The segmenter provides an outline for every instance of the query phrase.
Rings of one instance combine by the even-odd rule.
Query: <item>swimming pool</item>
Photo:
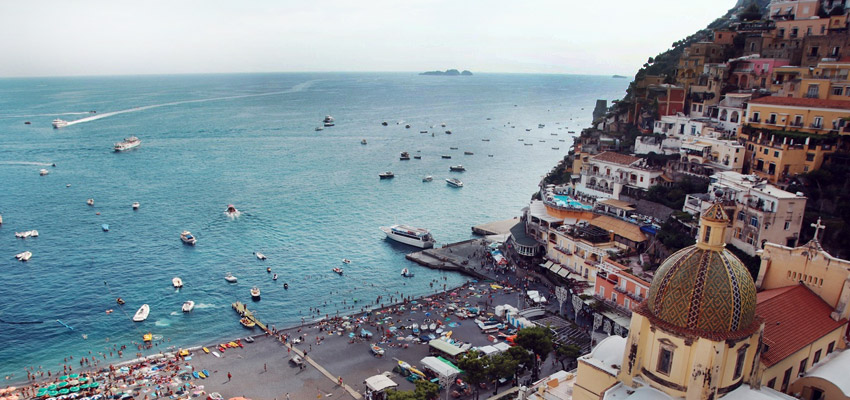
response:
[[[565,207],[578,208],[587,210],[591,210],[592,206],[584,204],[568,196],[564,195],[554,195],[554,203],[559,206]]]

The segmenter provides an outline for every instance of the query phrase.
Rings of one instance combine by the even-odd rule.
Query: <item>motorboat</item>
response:
[[[452,134],[452,131],[451,130],[447,130],[446,129],[445,134]]]
[[[326,115],[323,121],[323,125],[326,127],[331,127],[335,125],[335,122],[333,117],[329,115]]]
[[[240,212],[231,204],[229,204],[226,209],[226,212],[229,214],[234,214]]]
[[[271,267],[267,267],[267,270],[266,268],[267,273],[271,273]]]
[[[457,150],[460,148],[456,147],[450,147],[450,150]]]
[[[538,128],[542,128],[541,129],[545,127],[545,125],[543,124],[538,124]]]
[[[275,273],[273,276],[273,280],[276,281],[278,279],[278,275]]]
[[[252,329],[253,328],[256,326],[256,323],[250,319],[246,317],[244,317],[240,319],[240,323],[246,328]]]
[[[150,306],[147,304],[143,304],[137,311],[133,317],[132,320],[135,322],[141,322],[147,319],[150,311]]]
[[[559,147],[552,147],[552,150],[559,150]]]
[[[324,128],[321,126],[317,126],[315,129],[315,131],[323,131]]]
[[[382,179],[390,179],[394,178],[394,173],[390,171],[386,171],[386,172],[379,173],[379,178]]]
[[[409,245],[421,248],[430,248],[434,246],[435,242],[429,230],[405,225],[393,225],[389,227],[381,227],[380,229],[386,234],[387,238]]]
[[[467,155],[474,155],[474,153],[470,151],[464,151],[464,154]]]
[[[367,144],[367,140],[366,139],[362,139],[361,142],[362,145],[366,145]]]
[[[465,171],[465,167],[462,166],[464,165],[459,164],[458,165],[452,166],[450,166],[450,171],[458,172],[462,172]]]
[[[384,121],[383,121],[381,125],[384,126],[388,126],[388,122]]]
[[[376,344],[371,344],[370,347],[370,351],[375,355],[379,357],[384,355],[385,351],[385,350],[380,347]]]
[[[488,142],[491,140],[489,139],[485,139],[487,138],[483,139],[480,139],[484,142]]]
[[[29,230],[31,231],[15,232],[15,237],[24,239],[30,237],[38,237],[38,231],[36,230]]]
[[[411,125],[410,124],[406,124],[405,127],[407,129],[411,128]]]
[[[172,280],[172,285],[173,283],[174,288],[181,288],[183,287],[183,283],[182,279],[178,277],[174,277]]]
[[[138,202],[133,202],[132,205],[131,204],[133,210],[138,210],[140,206],[140,203]]]
[[[27,125],[31,125],[31,122],[29,121],[25,121],[24,124]]]
[[[56,129],[68,126],[69,124],[68,122],[60,119],[56,119],[52,121],[52,125],[54,129]]]
[[[445,123],[441,123],[441,127],[446,127],[446,124]]]
[[[257,258],[257,259],[262,260],[266,260],[267,258],[263,253],[259,252],[256,252],[254,253]]]
[[[116,303],[119,305],[124,305],[125,303],[125,302],[122,298],[118,297],[117,299],[116,297]]]
[[[89,198],[86,202],[87,205],[92,206],[94,205],[94,201],[93,198]]]
[[[30,236],[33,237],[38,237],[39,235],[38,231],[36,230],[30,230],[32,231],[28,231],[30,232]]]
[[[421,158],[421,155],[414,155],[413,158],[419,160],[421,160],[422,156]]]
[[[414,275],[414,273],[410,272],[408,268],[404,268],[401,272],[401,275],[404,277],[413,277]]]
[[[129,150],[139,146],[141,144],[141,140],[134,136],[126,138],[120,142],[114,144],[114,151],[118,152],[123,151]]]
[[[454,178],[447,178],[445,179],[447,183],[447,184],[453,187],[457,187],[458,188],[463,187],[463,182],[458,179]]]
[[[261,294],[261,292],[259,288],[255,286],[256,287],[252,287],[250,290],[251,297],[255,299],[259,299]]]
[[[338,267],[334,268],[331,270],[341,276],[343,275],[343,269]]]
[[[236,283],[237,281],[237,277],[233,276],[229,271],[225,276],[224,278],[227,282],[232,283]]]
[[[42,176],[45,176],[49,174],[49,170],[45,169],[40,169],[39,173],[41,177]]]
[[[441,158],[444,159],[450,159],[452,158],[451,155],[442,155]]]
[[[16,258],[17,259],[21,261],[27,261],[31,258],[32,254],[30,251],[27,251],[20,253],[15,256]]]
[[[400,160],[410,160],[410,155],[408,152],[404,151],[405,152],[401,152],[400,156]]]
[[[526,128],[526,131],[529,132],[531,131],[531,128]]]
[[[182,306],[182,311],[185,312],[190,312],[194,309],[195,303],[195,302],[191,300],[187,300],[189,301],[184,302]]]
[[[346,258],[343,258],[342,261],[342,263],[348,264],[352,263],[350,262],[352,261]]]
[[[431,182],[433,179],[434,178],[430,175],[426,176],[421,180],[424,182]]]
[[[283,286],[285,290],[288,290],[289,286],[288,283],[284,283]]]
[[[182,242],[186,244],[193,245],[195,245],[197,240],[196,239],[189,231],[183,231],[180,236]]]
[[[420,132],[421,134],[425,134],[429,132],[426,130],[421,130]]]
[[[523,142],[521,141],[523,141],[525,140],[521,138],[519,139],[516,140]]]
[[[109,230],[109,225],[107,224],[102,224],[101,226],[103,231],[106,232],[110,231]]]

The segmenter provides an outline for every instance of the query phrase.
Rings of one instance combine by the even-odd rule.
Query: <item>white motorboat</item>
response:
[[[386,234],[387,238],[409,245],[421,248],[430,248],[434,246],[435,242],[429,230],[421,228],[417,228],[405,225],[395,225],[388,227],[381,227],[380,229]]]
[[[251,297],[255,299],[259,299],[261,294],[260,289],[257,287],[252,287],[252,289],[250,291]]]
[[[68,122],[60,119],[56,119],[52,121],[52,125],[54,129],[56,129],[68,126],[69,124]]]
[[[134,136],[124,139],[122,142],[115,143],[114,147],[114,151],[118,152],[123,151],[129,150],[133,148],[137,147],[141,144],[141,140]]]
[[[367,144],[367,140],[366,139],[362,139],[361,142],[362,145],[366,145]]]
[[[352,263],[350,262],[352,261],[346,258],[343,258],[342,261],[342,263],[348,264]]]
[[[182,311],[185,312],[190,312],[194,309],[195,303],[195,302],[191,300],[187,300],[189,301],[184,302],[182,306]]]
[[[430,175],[426,176],[421,180],[424,182],[431,182],[433,179],[434,178]]]
[[[464,155],[474,155],[474,153],[470,151],[464,151]]]
[[[411,272],[407,269],[409,268],[405,268],[401,271],[401,275],[404,277],[413,277],[414,275],[415,274]]]
[[[323,125],[326,127],[330,127],[334,126],[335,122],[333,117],[329,115],[326,115],[323,121]]]
[[[148,304],[143,304],[137,311],[134,316],[133,319],[134,322],[140,322],[146,320],[149,314],[150,310],[150,308]]]
[[[257,258],[257,259],[262,260],[266,260],[267,258],[263,253],[259,252],[256,252],[254,253]]]
[[[182,242],[186,244],[193,245],[195,245],[197,240],[196,239],[189,231],[183,231],[180,236]]]
[[[15,236],[18,238],[38,237],[39,235],[37,230],[29,230],[31,231],[15,232]]]
[[[457,187],[458,188],[463,187],[463,182],[458,179],[454,178],[447,178],[446,180],[447,184],[453,187]]]
[[[431,331],[435,331],[437,326],[436,323],[431,323],[429,326],[429,330]]]
[[[237,281],[237,277],[233,276],[229,271],[225,276],[224,278],[227,282],[232,283],[236,283]]]
[[[20,253],[15,256],[16,258],[17,259],[21,261],[27,261],[31,258],[32,254],[30,251],[27,251]]]
[[[183,283],[182,279],[178,277],[174,277],[172,280],[172,283],[175,288],[181,288],[183,287]]]
[[[466,170],[464,166],[460,164],[452,166],[450,166],[450,171],[458,172],[462,172]]]
[[[94,201],[93,198],[89,198],[86,202],[87,205],[92,206],[94,205]]]
[[[410,156],[409,152],[403,151],[405,152],[401,152],[400,156],[400,160],[410,160]]]
[[[30,232],[30,236],[33,237],[38,237],[39,235],[38,231],[36,230],[31,230]]]
[[[132,206],[132,209],[137,210],[139,209],[140,205],[140,203],[138,202],[133,202],[131,206]]]
[[[382,179],[390,179],[394,178],[394,173],[391,171],[385,171],[387,172],[379,173],[379,178]]]
[[[40,175],[40,176],[44,176],[49,174],[49,170],[45,169],[42,169],[39,171]]]

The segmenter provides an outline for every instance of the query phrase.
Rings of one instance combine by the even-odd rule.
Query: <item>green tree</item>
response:
[[[521,366],[517,372],[520,373],[530,367],[533,359],[531,354],[524,348],[520,346],[513,346],[505,353],[518,363],[518,367]]]
[[[530,351],[534,354],[533,361],[532,377],[536,380],[539,374],[540,364],[545,361],[548,355],[553,349],[553,335],[549,328],[536,326],[519,330],[514,343]]]
[[[556,348],[555,355],[556,359],[560,362],[563,370],[567,370],[567,367],[564,362],[569,360],[570,364],[575,360],[582,355],[581,349],[577,345],[571,344],[569,345],[561,345]]]
[[[477,351],[471,351],[464,354],[458,361],[458,367],[464,371],[465,379],[472,387],[473,393],[473,397],[477,400],[479,393],[479,384],[482,383],[487,382],[491,367],[490,358],[481,356]]]
[[[743,21],[753,21],[760,20],[762,16],[761,10],[757,4],[753,2],[745,9],[739,14],[739,18]]]
[[[389,390],[387,393],[387,400],[431,400],[439,398],[439,385],[423,379],[420,379],[415,382],[415,389],[411,391],[407,391]]]
[[[498,380],[502,378],[510,378],[515,372],[519,363],[512,357],[508,354],[503,353],[492,356],[490,362],[490,367],[488,371],[488,377],[491,382],[493,382],[494,390],[494,394],[497,394],[498,388]]]

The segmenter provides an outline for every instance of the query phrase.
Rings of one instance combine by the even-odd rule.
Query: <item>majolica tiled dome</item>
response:
[[[672,325],[692,331],[716,334],[736,331],[750,327],[755,318],[756,298],[756,291],[754,283],[747,269],[737,257],[720,245],[702,242],[676,252],[663,262],[652,281],[647,300],[648,310],[657,318]],[[703,213],[700,233],[707,224],[720,231],[717,236],[721,237],[727,221],[720,205],[716,204]]]

